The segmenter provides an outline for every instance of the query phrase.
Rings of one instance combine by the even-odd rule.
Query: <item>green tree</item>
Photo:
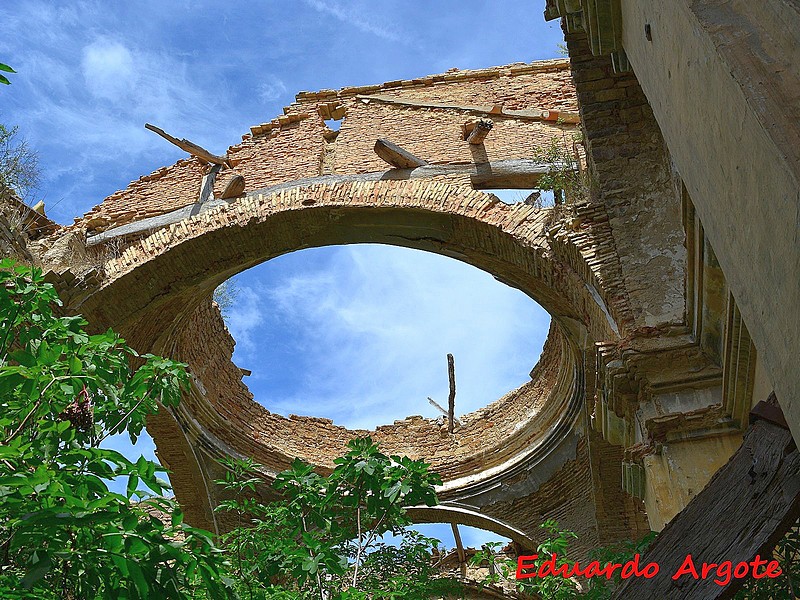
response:
[[[320,475],[310,466],[297,459],[290,469],[278,475],[273,486],[283,496],[282,500],[263,505],[255,497],[256,490],[264,482],[256,475],[258,466],[249,461],[230,460],[226,478],[217,482],[233,497],[220,505],[219,510],[235,515],[238,525],[225,538],[235,579],[244,598],[340,599],[371,598],[426,598],[457,589],[455,581],[441,579],[431,563],[431,551],[438,541],[406,530],[410,522],[405,507],[419,504],[434,505],[437,501],[434,486],[442,482],[439,476],[430,472],[428,464],[405,457],[384,455],[369,437],[350,441],[346,455],[336,460],[333,472],[327,476]],[[382,536],[387,533],[403,537],[398,547],[384,543]]]
[[[29,147],[25,139],[20,138],[18,127],[16,126],[10,128],[0,123],[0,192],[4,187],[12,190],[21,198],[25,199],[29,198],[37,187],[39,182],[38,154]]]
[[[56,312],[60,303],[53,287],[43,281],[41,271],[0,260],[0,598],[74,599],[113,598],[190,598],[199,587],[210,598],[228,597],[221,576],[222,559],[208,532],[183,525],[181,511],[174,501],[161,496],[169,487],[156,474],[163,469],[142,457],[135,462],[101,444],[110,435],[127,432],[133,441],[142,432],[146,416],[155,412],[159,405],[175,407],[188,380],[184,365],[151,355],[139,356],[111,331],[91,336],[84,331],[87,322],[79,316],[59,316]],[[106,481],[118,477],[127,478],[126,494],[110,492]],[[155,510],[168,515],[167,523],[152,515]],[[141,483],[155,496],[136,492]]]
[[[770,600],[778,598],[797,598],[800,594],[800,521],[796,521],[794,525],[778,543],[770,558],[777,560],[783,574],[776,578],[767,578],[759,579],[747,578],[743,587],[735,596],[735,600]]]
[[[498,556],[495,550],[501,543],[491,543],[472,558],[473,564],[478,565],[485,563],[491,564],[490,575],[485,578],[484,583],[495,584],[503,580],[512,581],[519,592],[551,600],[608,600],[622,581],[618,569],[610,580],[603,577],[594,577],[580,581],[576,578],[564,578],[560,574],[516,580],[517,560]],[[578,537],[573,531],[561,529],[555,520],[547,520],[539,526],[545,531],[545,539],[538,545],[536,554],[539,558],[525,563],[538,567],[554,556],[556,569],[563,567],[570,572],[575,562],[569,556],[569,544]],[[597,549],[590,554],[590,561],[598,561],[601,566],[608,564],[623,564],[633,559],[635,554],[642,554],[655,538],[656,534],[650,533],[637,542],[626,541]]]

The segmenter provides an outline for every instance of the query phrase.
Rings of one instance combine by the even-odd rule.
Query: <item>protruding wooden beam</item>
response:
[[[185,151],[208,163],[217,164],[231,167],[229,161],[225,158],[215,155],[196,144],[188,140],[175,138],[161,129],[151,124],[146,123],[145,128],[154,132]]]
[[[469,144],[476,145],[481,145],[493,127],[493,121],[488,119],[480,119],[466,124],[465,127],[466,140]]]
[[[375,153],[386,162],[396,168],[405,169],[412,169],[428,164],[428,163],[393,143],[384,139],[378,139],[374,147]]]
[[[466,556],[458,526],[455,522],[450,522],[456,545],[457,554],[459,559],[459,564],[462,578],[466,576]]]
[[[242,195],[245,190],[245,180],[242,175],[236,174],[228,181],[221,195],[221,199],[230,199]]]
[[[732,598],[744,582],[740,577],[726,578],[723,586],[712,576],[696,579],[684,572],[676,582],[672,578],[690,557],[699,572],[703,563],[720,563],[727,561],[734,566],[751,561],[758,555],[762,561],[757,571],[763,575],[767,561],[773,560],[774,547],[800,516],[800,454],[789,430],[784,427],[778,410],[767,410],[762,406],[751,418],[751,424],[740,447],[723,467],[717,471],[702,491],[696,494],[689,503],[663,530],[650,548],[641,556],[641,565],[653,562],[661,567],[656,577],[628,579],[613,595],[613,600],[718,600]],[[767,402],[778,408],[774,393]]]
[[[204,176],[201,182],[201,187],[199,197],[197,204],[202,204],[213,198],[213,189],[217,175],[221,168],[221,165],[214,164],[211,168],[209,172]]]
[[[447,416],[449,412],[445,409],[434,400],[428,396],[428,400],[430,404],[440,411],[443,415]],[[454,417],[454,423],[459,426],[461,426],[461,423],[458,419]]]
[[[450,388],[448,402],[448,429],[449,433],[453,433],[454,429],[454,422],[455,400],[456,393],[455,380],[454,359],[453,355],[448,353],[447,356],[448,366],[449,386]]]

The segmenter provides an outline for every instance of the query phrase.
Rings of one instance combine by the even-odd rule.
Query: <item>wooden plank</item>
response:
[[[466,576],[466,557],[463,545],[458,526],[455,522],[451,522],[451,526],[456,546],[461,574],[462,578]]]
[[[448,415],[448,411],[445,409],[434,400],[430,397],[427,397],[429,403],[442,413],[442,414],[446,416]],[[454,418],[455,425],[461,426],[461,422],[458,418]]]
[[[427,164],[427,162],[415,156],[394,143],[384,139],[378,139],[375,144],[374,150],[377,155],[389,164],[397,168],[404,169],[411,169],[422,166]]]
[[[242,175],[236,174],[228,181],[221,195],[221,199],[230,199],[242,195],[245,190],[245,180]]]
[[[362,174],[338,175],[328,175],[296,180],[250,191],[246,197],[254,197],[312,185],[389,180],[409,180],[426,179],[455,174],[469,174],[473,186],[479,189],[536,188],[540,179],[553,168],[549,165],[545,165],[529,159],[514,159],[476,164],[467,163],[436,165],[426,165],[413,169],[398,169]],[[227,203],[222,200],[213,199],[206,202],[201,205],[193,204],[160,215],[139,220],[87,237],[87,245],[91,246],[111,239],[148,232],[161,228]]]
[[[499,105],[465,105],[436,102],[426,102],[404,99],[399,99],[391,96],[377,95],[358,95],[357,98],[365,102],[375,101],[380,103],[409,108],[452,110],[483,117],[502,117],[526,121],[536,121],[549,120],[548,115],[557,111],[542,109],[524,109],[518,110],[506,109]],[[575,113],[565,113],[578,120],[570,120],[564,122],[573,123],[579,122],[579,115]]]
[[[231,165],[227,159],[213,154],[200,146],[186,139],[179,139],[172,136],[156,126],[146,123],[145,128],[154,132],[168,141],[187,152],[208,163],[223,165],[230,167]]]
[[[222,165],[215,164],[203,178],[201,182],[201,187],[198,201],[197,204],[202,204],[213,198],[213,189],[217,175]]]
[[[493,121],[486,119],[480,119],[473,124],[466,139],[469,144],[476,145],[484,144],[483,143],[488,134],[493,129]]]
[[[448,368],[449,386],[448,409],[448,429],[449,433],[453,433],[454,429],[454,417],[455,405],[456,389],[455,380],[454,359],[453,355],[448,353],[447,356]]]
[[[661,568],[654,578],[630,578],[612,597],[617,600],[719,600],[732,598],[745,580],[733,578],[725,585],[715,584],[716,568],[705,579],[684,575],[676,581],[672,579],[690,553],[699,573],[704,562],[718,564],[730,560],[734,568],[739,562],[751,562],[757,555],[771,561],[771,550],[800,515],[800,455],[789,430],[761,418],[750,427],[739,450],[712,478],[708,484],[663,530],[650,550],[642,558],[639,564],[656,563]],[[764,565],[758,571],[763,574]]]

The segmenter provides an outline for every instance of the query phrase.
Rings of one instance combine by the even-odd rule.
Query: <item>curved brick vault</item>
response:
[[[494,196],[463,187],[423,181],[386,181],[293,187],[270,195],[249,196],[170,226],[134,244],[105,266],[110,281],[78,307],[95,322],[113,322],[135,348],[166,354],[189,363],[195,380],[193,391],[175,414],[183,432],[181,437],[164,418],[149,424],[160,455],[180,481],[189,443],[194,458],[201,447],[204,456],[195,458],[206,482],[215,470],[209,459],[232,453],[252,456],[272,474],[287,467],[295,456],[328,468],[350,438],[367,432],[347,430],[323,419],[274,416],[253,401],[231,359],[232,342],[220,353],[220,338],[227,339],[218,315],[209,300],[214,288],[231,275],[280,254],[307,247],[345,243],[378,242],[428,250],[456,258],[482,268],[534,298],[553,315],[555,324],[532,381],[481,411],[466,417],[456,436],[450,436],[434,421],[413,418],[371,431],[385,450],[427,458],[446,480],[441,497],[473,504],[503,482],[544,464],[555,449],[576,446],[571,431],[581,409],[583,365],[577,358],[578,346],[571,323],[592,319],[580,308],[594,301],[576,273],[550,258],[545,233],[552,219],[549,210],[501,203]],[[214,492],[203,485],[210,497],[202,513],[209,516]],[[593,324],[594,329],[608,328],[607,322]]]
[[[544,518],[553,518],[579,533],[581,548],[634,535],[645,528],[641,505],[620,489],[621,448],[610,444],[588,426],[587,398],[595,398],[595,342],[617,339],[634,324],[608,224],[601,209],[590,205],[558,213],[522,203],[508,205],[475,187],[534,187],[543,170],[529,166],[536,148],[576,127],[547,119],[554,111],[576,109],[567,61],[545,61],[344,90],[302,93],[277,121],[254,128],[241,145],[228,149],[231,166],[247,181],[246,193],[228,200],[197,204],[196,190],[204,170],[198,159],[184,160],[138,180],[47,240],[47,248],[66,247],[77,233],[90,235],[89,260],[101,262],[101,281],[68,299],[70,309],[84,313],[95,328],[115,327],[137,351],[161,353],[189,364],[194,384],[176,411],[162,412],[147,422],[161,461],[170,469],[175,492],[191,522],[217,531],[226,527],[212,512],[219,498],[212,481],[222,474],[217,458],[232,454],[251,456],[262,465],[268,479],[298,456],[326,470],[351,437],[369,432],[350,431],[322,418],[273,415],[254,401],[231,358],[234,344],[211,297],[214,289],[229,277],[266,260],[298,249],[336,244],[383,243],[434,252],[469,263],[530,296],[552,315],[551,332],[529,382],[466,417],[452,436],[437,422],[413,416],[370,432],[385,451],[424,458],[443,476],[442,507],[411,511],[415,521],[451,521],[487,528],[530,547]],[[418,169],[387,169],[371,150],[377,135],[393,139],[431,163]],[[462,125],[477,115],[491,116],[496,125],[484,142],[476,146],[465,142]],[[324,118],[347,115],[339,133],[325,129]],[[215,196],[233,173],[228,167],[219,174]],[[61,277],[60,289],[75,289],[74,279]]]

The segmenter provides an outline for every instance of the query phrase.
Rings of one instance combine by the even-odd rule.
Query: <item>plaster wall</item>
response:
[[[735,435],[677,442],[664,445],[660,453],[644,457],[647,475],[644,501],[650,526],[655,531],[661,531],[666,524],[688,504],[689,500],[703,489],[715,472],[725,464],[742,443],[741,435]]]
[[[798,152],[800,80],[800,46],[797,42],[800,18],[796,3],[774,0],[756,3],[736,1],[720,2],[626,0],[622,1],[623,45],[653,110],[672,157],[689,192],[789,422],[795,439],[800,439],[800,374],[795,361],[800,352],[800,283],[800,197]],[[653,41],[645,39],[644,24],[649,24]]]

